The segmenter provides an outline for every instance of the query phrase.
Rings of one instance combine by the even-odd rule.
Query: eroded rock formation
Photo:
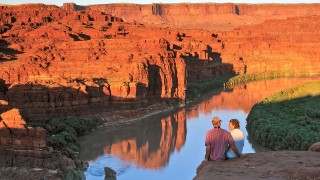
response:
[[[270,9],[263,5],[207,4],[181,4],[169,5],[165,4],[137,5],[120,4],[114,5],[102,5],[83,7],[70,3],[62,7],[41,5],[1,6],[0,77],[3,86],[0,96],[0,103],[19,108],[24,118],[45,119],[53,116],[70,115],[74,116],[87,115],[107,121],[113,118],[111,114],[101,116],[100,112],[110,112],[116,109],[129,110],[146,107],[161,100],[184,99],[188,83],[209,79],[228,74],[249,74],[271,72],[287,72],[292,74],[319,75],[320,62],[319,55],[319,37],[320,19],[314,10],[318,5],[270,5]],[[148,17],[169,15],[182,16],[180,9],[186,9],[184,17],[205,13],[220,16],[230,15],[253,18],[253,16],[273,18],[277,20],[268,20],[260,24],[242,26],[230,31],[224,32],[192,29],[193,25],[188,25],[189,29],[178,29],[167,24],[141,24],[138,14],[143,12]],[[277,17],[300,16],[283,19]],[[134,22],[125,18],[136,18]]]
[[[67,169],[76,170],[76,165],[75,161],[77,157],[73,153],[56,151],[49,147],[47,147],[46,140],[46,133],[43,128],[25,127],[26,121],[22,117],[18,109],[12,109],[5,112],[0,115],[0,165],[1,169],[0,173],[1,177],[6,179],[14,177],[16,173],[20,171],[19,168],[15,173],[9,167],[20,167],[26,169],[26,171],[41,167],[43,171],[55,171],[48,174],[43,174],[35,172],[25,173],[19,177],[21,178],[30,176],[41,177],[48,177],[63,178],[63,170]],[[5,109],[0,106],[0,110]]]
[[[208,4],[162,4],[142,5],[122,4],[100,5],[83,7],[72,3],[67,3],[62,7],[42,5],[43,4],[12,6],[0,5],[0,95],[1,117],[17,108],[24,120],[44,120],[56,116],[84,116],[101,119],[107,122],[113,122],[127,118],[139,117],[149,111],[146,107],[161,109],[172,100],[185,100],[188,83],[211,79],[228,74],[249,74],[275,72],[284,72],[293,74],[320,75],[319,33],[320,21],[318,14],[319,4],[284,5]],[[164,138],[161,150],[152,153],[154,159],[167,159],[159,155],[163,152],[172,152],[173,145],[165,138],[176,139],[173,135]],[[164,164],[153,164],[137,158],[135,163],[145,166],[159,167]],[[27,147],[31,146],[30,140],[12,141],[12,147],[21,143]],[[143,155],[150,152],[146,143],[143,149],[138,149],[135,154]],[[184,138],[173,140],[178,148],[184,144]],[[3,120],[2,128],[4,133],[8,129]],[[19,126],[22,133],[30,132]],[[112,148],[120,155],[127,154]],[[134,140],[123,144],[135,144]],[[15,117],[11,117],[9,121],[15,122]],[[225,98],[232,98],[225,94]],[[125,146],[120,143],[119,148]],[[170,125],[167,121],[162,123]],[[170,132],[170,127],[165,128]]]

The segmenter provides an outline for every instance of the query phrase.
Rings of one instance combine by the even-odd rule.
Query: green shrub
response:
[[[79,171],[74,170],[70,168],[65,168],[67,169],[63,169],[63,180],[80,180],[82,179],[81,172]]]
[[[56,134],[52,135],[47,138],[47,143],[50,144],[48,145],[58,149],[60,149],[66,146],[67,145],[67,141],[66,141],[64,136],[60,134],[54,135]]]
[[[307,150],[311,144],[320,141],[320,122],[319,118],[320,110],[318,107],[320,107],[320,82],[313,82],[297,86],[277,93],[264,99],[253,107],[247,118],[247,130],[255,139],[263,145],[276,150],[282,150],[286,149],[291,150]]]
[[[81,136],[85,134],[92,129],[102,124],[102,120],[95,120],[83,118],[77,118],[72,117],[68,118],[58,118],[52,119],[48,121],[32,121],[28,123],[29,126],[33,126],[37,127],[38,126],[43,127],[46,129],[47,135],[47,141],[48,145],[56,149],[69,148],[75,151],[79,151],[79,142],[77,138],[79,136]]]
[[[243,84],[254,81],[258,81],[263,80],[280,78],[287,77],[302,77],[309,76],[309,73],[307,72],[303,72],[285,71],[276,71],[272,72],[266,72],[255,74],[244,74],[235,76],[229,79],[228,82],[226,82],[224,86],[227,88],[231,88],[237,85]]]
[[[210,91],[217,88],[223,88],[225,83],[232,77],[235,75],[229,75],[227,76],[223,76],[212,80],[200,81],[192,83],[189,84],[187,90],[187,99],[193,99],[201,95],[202,94]]]

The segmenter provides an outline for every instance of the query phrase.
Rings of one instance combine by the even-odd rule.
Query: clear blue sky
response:
[[[133,3],[140,4],[163,3],[179,3],[184,2],[197,3],[208,2],[223,3],[227,2],[242,3],[320,3],[320,0],[76,0],[72,1],[64,0],[0,0],[0,4],[20,4],[35,3],[54,4],[60,6],[65,2],[73,2],[79,5],[98,4],[120,3]]]

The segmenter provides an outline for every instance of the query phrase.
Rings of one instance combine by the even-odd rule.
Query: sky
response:
[[[217,3],[224,3],[228,2],[237,3],[320,3],[320,0],[72,0],[20,0],[0,0],[0,4],[14,4],[12,5],[21,4],[35,3],[52,4],[60,6],[61,6],[66,2],[73,2],[79,5],[101,4],[120,3],[130,3],[141,4],[162,3],[179,3],[183,2],[198,3],[210,2]]]

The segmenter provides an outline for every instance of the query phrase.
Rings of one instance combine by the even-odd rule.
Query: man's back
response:
[[[210,160],[215,160],[219,161],[227,159],[226,158],[225,154],[229,147],[229,143],[230,145],[234,145],[233,139],[230,133],[227,131],[223,129],[219,128],[215,128],[210,130],[209,130],[206,135],[206,137],[205,146],[210,145]]]

